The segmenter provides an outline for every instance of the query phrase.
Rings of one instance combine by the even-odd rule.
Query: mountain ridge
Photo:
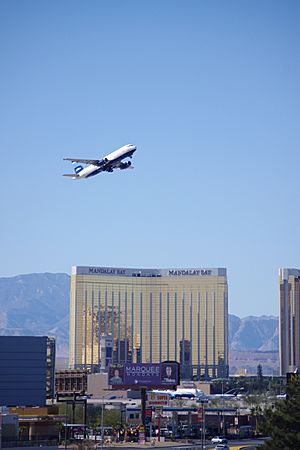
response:
[[[47,272],[18,275],[11,277],[0,277],[0,335],[47,335],[56,337],[58,356],[67,356],[69,345],[69,321],[70,275],[63,273],[51,273]],[[248,316],[241,318],[233,314],[229,314],[228,321],[229,351],[244,351],[255,352],[278,351],[279,346],[278,337],[278,316]]]

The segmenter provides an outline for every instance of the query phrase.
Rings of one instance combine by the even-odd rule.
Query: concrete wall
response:
[[[121,390],[109,389],[108,380],[108,373],[97,373],[88,375],[88,380],[87,385],[88,383],[87,394],[92,395],[92,399],[100,399],[104,397],[107,399],[112,397],[123,398],[127,398],[127,390]]]

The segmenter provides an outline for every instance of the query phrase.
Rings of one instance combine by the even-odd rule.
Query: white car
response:
[[[217,447],[216,445],[215,450],[230,450],[230,449],[227,444],[217,444]]]
[[[227,443],[227,439],[221,436],[216,436],[212,438],[211,441],[212,444],[221,444],[225,443],[225,444]]]

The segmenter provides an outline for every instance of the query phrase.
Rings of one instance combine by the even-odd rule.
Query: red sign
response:
[[[141,425],[139,428],[139,444],[145,444],[146,438],[145,434],[145,430],[144,426]]]
[[[204,408],[203,407],[199,407],[197,411],[197,421],[198,423],[202,423],[203,422],[204,410],[203,410]]]
[[[147,405],[150,406],[165,406],[169,405],[169,394],[166,393],[164,394],[152,392],[148,392],[150,393],[147,393]]]

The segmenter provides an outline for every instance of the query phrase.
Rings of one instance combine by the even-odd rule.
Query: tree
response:
[[[265,422],[263,431],[267,433],[272,438],[265,442],[263,446],[260,447],[261,450],[299,450],[300,448],[300,376],[296,376],[287,386],[287,395],[286,399],[274,405],[274,410],[270,409],[265,412],[264,416]]]
[[[257,369],[256,386],[256,388],[258,392],[262,392],[264,389],[264,383],[263,372],[262,365],[260,364],[258,364]]]
[[[257,377],[258,381],[261,381],[259,382],[263,381],[263,374],[262,365],[260,364],[258,364],[257,369]]]
[[[88,425],[94,428],[101,426],[102,420],[102,406],[89,405],[87,415]],[[108,426],[115,427],[121,424],[121,411],[114,409],[110,410],[108,409],[104,409],[103,414],[103,426]]]
[[[115,427],[121,424],[121,411],[119,410],[106,410],[104,413],[104,425],[106,426],[110,426]]]

